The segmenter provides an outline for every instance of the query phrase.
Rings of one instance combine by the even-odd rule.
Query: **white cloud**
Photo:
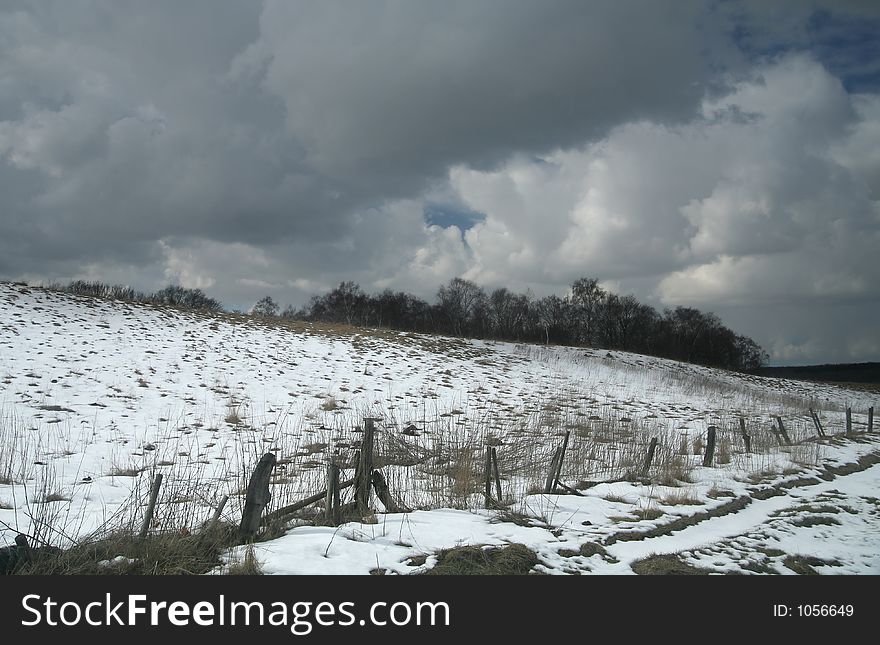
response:
[[[711,310],[734,306],[752,309],[755,320],[761,318],[761,307],[780,302],[799,302],[804,316],[819,302],[862,301],[875,312],[880,292],[880,265],[874,259],[880,244],[880,210],[875,188],[879,143],[877,97],[849,96],[838,81],[817,62],[802,54],[768,62],[725,94],[704,102],[703,117],[675,128],[646,121],[620,126],[604,139],[578,150],[558,151],[539,160],[521,155],[493,172],[457,167],[450,172],[450,182],[466,205],[487,215],[465,235],[475,262],[465,274],[488,283],[567,283],[581,275],[595,275],[664,305],[685,304]],[[780,359],[792,355],[790,350],[779,350]]]

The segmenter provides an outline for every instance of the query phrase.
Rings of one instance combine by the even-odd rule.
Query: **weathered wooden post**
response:
[[[790,446],[792,444],[788,434],[785,428],[783,421],[780,416],[776,416],[776,420],[778,425],[778,430],[779,434],[784,440],[786,445]]]
[[[222,513],[229,498],[229,495],[224,495],[214,512],[211,519],[207,525],[206,530],[207,534],[213,532],[219,524]]]
[[[502,500],[502,493],[498,463],[496,449],[493,447],[491,447],[491,456],[494,473],[495,485],[496,486],[497,502],[500,504]]]
[[[364,418],[364,434],[359,459],[357,473],[357,480],[355,498],[358,512],[363,516],[369,514],[370,491],[372,483],[373,459],[374,421],[372,418]]]
[[[491,470],[491,454],[492,448],[487,445],[484,466],[484,480],[485,484],[484,491],[484,495],[486,508],[491,508],[493,505],[491,495],[491,485],[492,481]]]
[[[239,529],[239,539],[243,542],[252,539],[259,529],[262,512],[271,499],[269,488],[270,477],[276,463],[276,457],[274,453],[266,453],[259,461],[250,479],[246,494],[245,503],[241,523]]]
[[[751,453],[751,438],[746,429],[745,420],[740,417],[739,422],[741,434],[745,445],[745,449],[747,453]]]
[[[818,434],[821,437],[826,437],[826,435],[820,421],[817,413],[810,407],[810,413]]]
[[[325,521],[334,526],[340,524],[341,520],[341,507],[339,481],[340,468],[332,457],[327,467],[327,488],[325,498]]]
[[[648,473],[653,461],[658,440],[655,436],[651,441],[649,447],[644,465],[642,471],[642,477],[647,476]]]
[[[391,494],[386,480],[380,470],[374,470],[372,474],[372,483],[378,497],[384,506],[387,512],[394,513],[409,513],[410,509],[395,501]]]
[[[848,435],[852,433],[852,412],[851,407],[846,407],[846,434]]]
[[[283,521],[297,512],[311,505],[326,499],[327,490],[326,489],[290,505],[277,509],[266,515],[265,522],[276,521]],[[341,490],[353,486],[357,483],[357,478],[353,477],[340,483],[338,488]],[[348,504],[342,509],[348,508]]]
[[[711,466],[713,461],[716,441],[716,426],[709,426],[708,429],[707,444],[702,466],[706,467]]]
[[[561,474],[566,451],[570,436],[570,429],[565,434],[563,442],[559,459],[557,463],[557,467],[554,479],[555,482],[559,482],[561,479]]]
[[[544,492],[549,494],[553,492],[556,485],[558,468],[557,466],[561,461],[560,457],[562,452],[562,447],[560,446],[555,449],[554,455],[551,461],[549,470],[544,489]]]
[[[143,540],[146,536],[151,524],[157,500],[163,477],[162,473],[157,473],[152,483],[147,510],[138,535],[138,540]]]
[[[26,536],[22,534],[17,534],[14,539],[16,547],[16,553],[18,560],[17,567],[25,565],[32,560],[33,556],[32,550]]]
[[[867,432],[872,432],[873,428],[874,407],[872,405],[868,410],[868,419]]]

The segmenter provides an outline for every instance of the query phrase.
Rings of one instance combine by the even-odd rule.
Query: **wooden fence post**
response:
[[[820,437],[826,437],[826,435],[816,412],[810,407],[810,414],[816,428],[817,432]]]
[[[250,479],[246,494],[245,503],[239,530],[239,539],[244,542],[250,540],[258,531],[263,510],[270,500],[269,485],[270,477],[276,463],[276,457],[274,453],[266,453],[259,461]]]
[[[407,513],[411,510],[395,501],[391,494],[387,483],[384,476],[380,470],[374,470],[372,474],[372,483],[378,497],[384,506],[387,512],[394,513]]]
[[[486,453],[484,465],[484,482],[485,480],[484,495],[486,508],[491,508],[493,505],[491,495],[491,485],[492,481],[491,468],[491,454],[492,448],[488,445],[486,448]]]
[[[147,511],[141,526],[138,536],[138,540],[143,540],[146,536],[150,527],[155,509],[156,504],[163,477],[162,473],[157,473],[152,483]]]
[[[28,564],[33,558],[33,553],[26,536],[22,534],[18,534],[14,539],[16,547],[16,554],[18,561],[15,568]]]
[[[848,435],[852,433],[852,412],[851,407],[846,407],[846,434]]]
[[[649,470],[651,466],[653,461],[658,439],[655,437],[651,439],[651,440],[642,472],[642,477],[647,476]]]
[[[872,432],[873,428],[874,408],[872,405],[868,410],[868,421],[867,432]]]
[[[207,532],[209,533],[214,531],[219,524],[220,518],[227,502],[228,502],[229,496],[228,495],[224,495],[214,512],[210,521],[207,526]]]
[[[776,420],[778,425],[779,434],[784,440],[786,445],[792,445],[791,441],[788,434],[785,428],[783,421],[780,416],[776,416]]]
[[[560,456],[562,451],[562,447],[558,446],[555,451],[550,466],[544,489],[544,493],[552,493],[555,488],[557,479],[556,477],[558,470],[557,466],[560,461]]]
[[[326,499],[327,490],[323,490],[313,495],[288,506],[277,509],[266,515],[265,522],[276,521],[281,521],[308,506]],[[357,483],[357,478],[352,478],[338,484],[340,490],[353,486]]]
[[[747,453],[751,453],[751,438],[746,429],[745,421],[742,417],[739,420],[741,434],[745,445],[745,449]]]
[[[325,519],[330,525],[337,526],[341,521],[341,507],[339,481],[340,468],[332,457],[327,467],[327,488],[325,498]]]
[[[497,501],[500,505],[502,500],[502,493],[498,463],[496,450],[493,446],[491,449],[492,466],[493,465],[495,483],[496,487]]]
[[[370,492],[372,483],[373,459],[374,420],[370,418],[364,418],[364,433],[358,466],[358,478],[355,497],[358,512],[363,516],[369,513]]]
[[[702,466],[706,467],[711,466],[713,461],[716,441],[716,426],[709,426],[708,431],[707,444],[704,458]]]
[[[565,434],[563,442],[559,459],[557,463],[557,469],[554,478],[554,482],[559,482],[561,479],[561,474],[566,451],[569,440],[571,430],[567,430]]]

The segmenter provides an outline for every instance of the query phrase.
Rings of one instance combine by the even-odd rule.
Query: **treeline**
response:
[[[750,338],[737,334],[725,326],[716,315],[685,307],[677,307],[659,312],[630,295],[620,296],[605,290],[592,278],[581,278],[573,283],[567,295],[538,298],[501,288],[488,292],[471,281],[456,278],[439,288],[433,304],[411,294],[389,290],[367,295],[355,282],[344,282],[326,294],[313,296],[303,308],[286,307],[283,311],[269,295],[254,304],[251,315],[384,328],[430,334],[623,350],[741,371],[757,370],[766,364],[768,357],[762,348]],[[65,285],[51,284],[50,289],[87,296],[164,305],[193,310],[223,311],[222,304],[199,290],[170,285],[149,294],[126,286],[110,285],[95,281],[78,280]]]
[[[135,290],[128,286],[114,285],[109,285],[96,281],[77,280],[65,285],[56,283],[50,284],[47,288],[58,291],[80,295],[133,302],[156,304],[171,306],[179,308],[208,311],[219,311],[223,309],[222,303],[206,295],[202,290],[186,288],[176,285],[169,285],[155,292],[147,293]]]
[[[685,307],[677,307],[659,312],[630,295],[620,296],[602,289],[596,279],[584,278],[574,281],[567,296],[552,295],[539,298],[501,288],[488,292],[471,281],[456,278],[439,288],[434,304],[407,293],[387,289],[377,294],[367,294],[355,282],[344,282],[326,294],[313,296],[305,307],[297,309],[289,306],[281,312],[269,295],[260,300],[251,311],[252,315],[338,323],[464,337],[616,349],[742,371],[754,370],[766,364],[768,356],[756,342],[727,328],[716,315]]]

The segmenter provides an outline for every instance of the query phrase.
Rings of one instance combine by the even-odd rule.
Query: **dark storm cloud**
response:
[[[485,2],[419,3],[376,2],[302,5],[271,1],[263,15],[261,40],[250,51],[253,60],[266,60],[265,88],[285,100],[288,130],[307,145],[310,163],[359,185],[402,175],[420,178],[436,175],[452,163],[466,161],[475,166],[491,166],[515,151],[547,149],[598,135],[614,123],[644,117],[677,121],[692,112],[712,57],[712,33],[697,31],[700,5],[687,2],[668,4],[617,1],[598,3],[569,2],[535,3]]]
[[[247,234],[256,242],[287,234],[320,234],[320,220],[412,193],[453,163],[493,164],[517,149],[545,149],[597,134],[617,120],[647,115],[676,120],[692,110],[705,69],[700,54],[706,43],[694,28],[696,6],[682,4],[673,9],[641,8],[642,19],[634,21],[628,3],[521,5],[506,3],[413,4],[379,3],[268,3],[261,16],[253,3],[92,3],[60,2],[4,11],[3,54],[5,182],[19,182],[21,171],[44,175],[39,204],[27,203],[27,217],[43,217],[86,238],[99,230],[115,239],[201,234],[228,240]]]
[[[826,272],[825,285],[850,288],[853,298],[874,298],[864,243],[877,233],[878,140],[871,29],[878,19],[875,3],[653,2],[299,2],[265,1],[123,2],[59,0],[55,2],[5,2],[0,14],[0,277],[52,280],[87,277],[149,289],[170,280],[206,289],[232,306],[246,307],[265,292],[286,303],[349,278],[369,288],[398,287],[430,297],[439,283],[457,275],[558,293],[572,278],[588,272],[665,304],[676,297],[710,308],[739,302],[738,319],[748,327],[755,300],[718,286],[719,279],[755,284],[761,298],[796,293],[806,308],[816,293],[817,276],[798,281],[800,266]],[[792,357],[809,345],[783,336],[770,339]],[[789,279],[760,281],[761,270]]]

